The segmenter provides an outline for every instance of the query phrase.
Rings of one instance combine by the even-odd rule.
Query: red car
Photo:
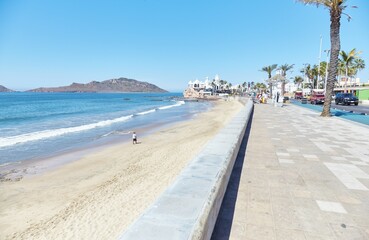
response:
[[[325,95],[321,92],[313,92],[313,93],[310,98],[310,103],[313,104],[323,104],[325,100]]]
[[[294,95],[295,100],[296,99],[300,99],[303,98],[303,92],[301,91],[296,91]]]

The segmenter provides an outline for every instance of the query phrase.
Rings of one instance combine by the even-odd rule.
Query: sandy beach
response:
[[[0,183],[0,239],[116,239],[174,180],[179,173],[193,158],[202,148],[243,106],[239,101],[218,101],[210,111],[200,114],[191,120],[174,125],[151,134],[143,138],[138,134],[140,144],[134,145],[127,143],[117,144],[100,149],[62,166],[18,181]]]

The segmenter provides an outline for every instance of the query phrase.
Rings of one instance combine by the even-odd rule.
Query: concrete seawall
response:
[[[243,109],[207,144],[199,155],[194,158],[191,162],[181,173],[175,181],[133,225],[118,239],[123,240],[158,240],[210,239],[233,167],[236,158],[253,108],[253,101],[248,101]]]

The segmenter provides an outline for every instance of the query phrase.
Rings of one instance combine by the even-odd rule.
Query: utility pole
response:
[[[319,89],[320,75],[320,64],[321,60],[322,46],[322,35],[320,35],[320,47],[318,61],[318,75],[317,84],[316,88]]]
[[[326,92],[326,87],[327,83],[328,73],[329,64],[328,60],[330,52],[330,50],[324,50],[324,52],[327,52],[326,65],[325,77],[324,86],[324,92]]]

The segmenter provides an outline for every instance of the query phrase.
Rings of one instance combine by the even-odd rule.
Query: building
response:
[[[220,89],[222,89],[221,79],[220,78],[218,74],[214,77],[214,81],[210,81],[208,77],[206,77],[205,81],[200,81],[197,79],[193,81],[189,81],[188,84],[187,88],[183,93],[185,98],[204,98],[212,95]]]
[[[211,83],[208,79],[208,77],[206,77],[206,80],[204,82],[200,81],[197,79],[194,81],[189,81],[188,84],[188,88],[192,88],[198,91],[203,90],[211,90],[213,87]]]

